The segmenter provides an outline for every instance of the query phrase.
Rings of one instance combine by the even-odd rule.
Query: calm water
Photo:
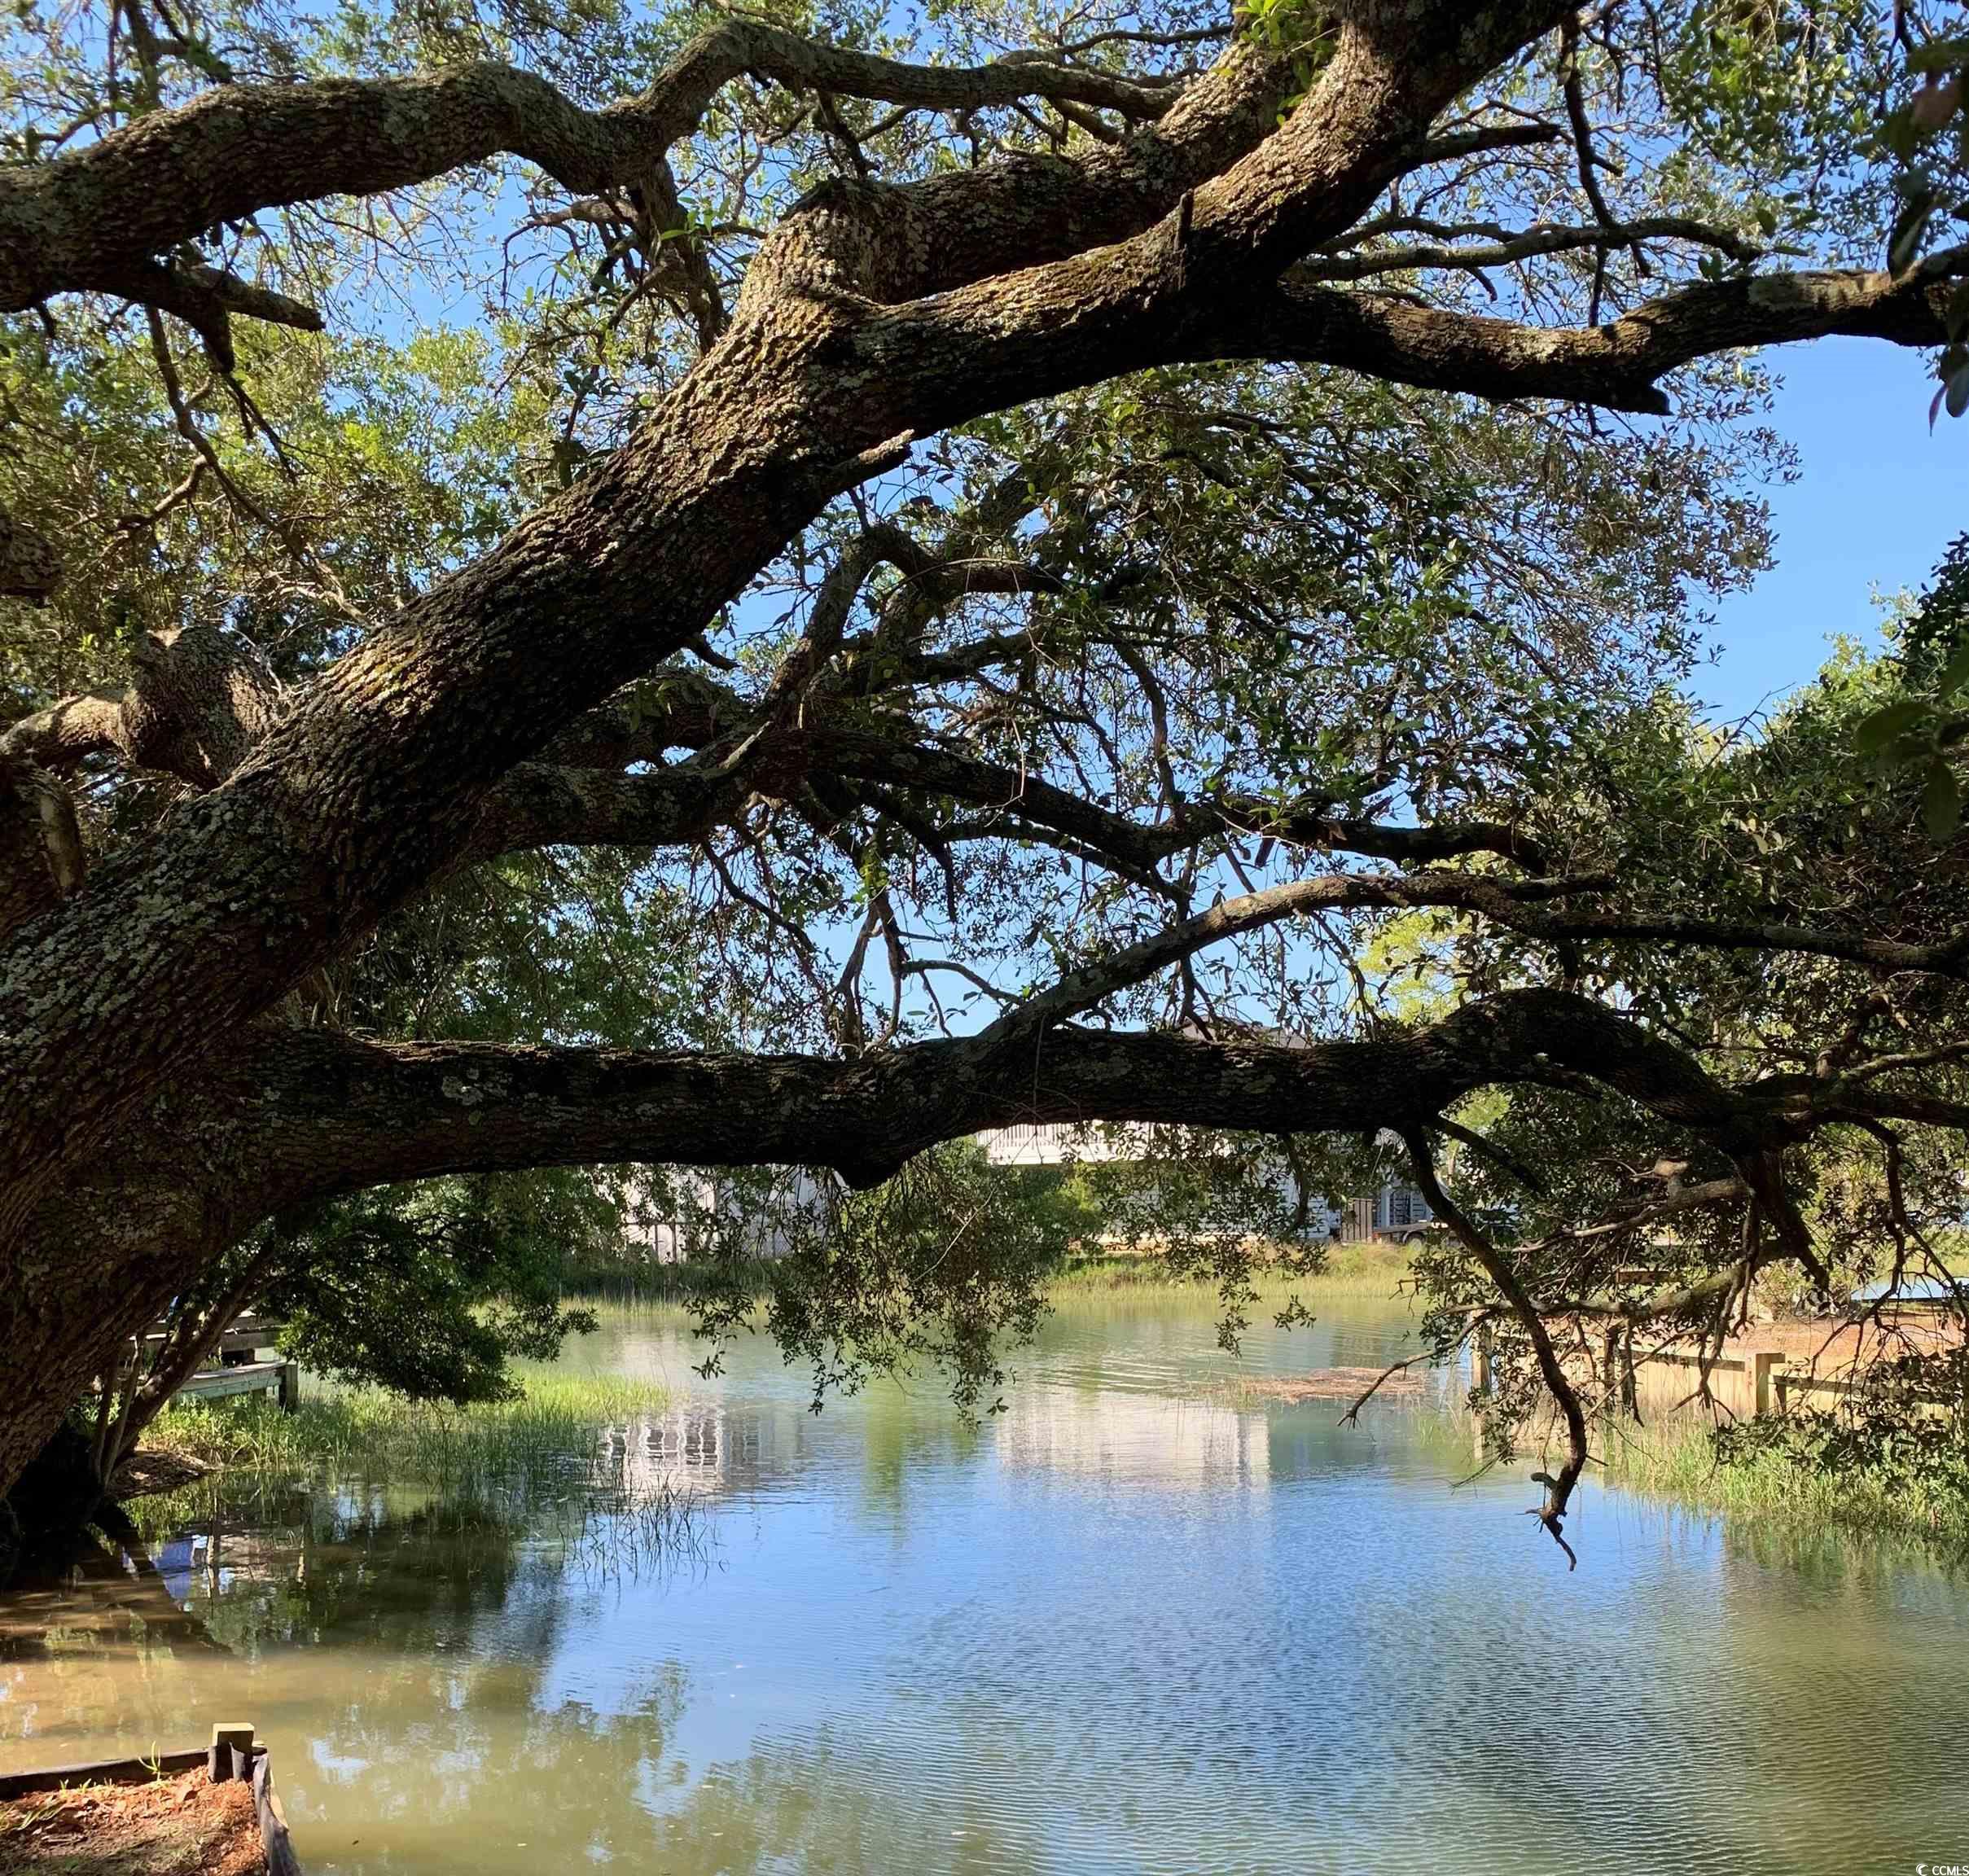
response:
[[[1410,1407],[1370,1408],[1360,1431],[1340,1428],[1335,1403],[1237,1411],[1212,1390],[1234,1366],[1213,1348],[1208,1308],[1098,1300],[1053,1319],[997,1422],[967,1432],[927,1382],[807,1414],[804,1382],[754,1350],[709,1384],[664,1319],[591,1337],[569,1359],[668,1383],[694,1405],[617,1431],[610,1461],[632,1492],[674,1477],[699,1494],[701,1553],[657,1563],[594,1519],[570,1545],[568,1506],[464,1512],[388,1484],[217,1509],[157,1554],[163,1580],[106,1576],[0,1604],[0,1769],[196,1742],[215,1718],[251,1718],[270,1742],[299,1848],[309,1872],[729,1871],[1911,1871],[1918,1861],[1969,1863],[1969,1585],[1905,1560],[1827,1544],[1802,1556],[1751,1533],[1599,1492],[1582,1506],[1577,1575],[1521,1511],[1534,1488],[1496,1477],[1456,1490],[1461,1454]],[[1406,1318],[1341,1306],[1310,1330],[1252,1332],[1243,1364],[1262,1371],[1373,1364],[1404,1350]]]

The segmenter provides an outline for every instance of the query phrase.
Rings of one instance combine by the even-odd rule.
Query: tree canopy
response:
[[[1862,5],[1267,4],[730,10],[594,0],[568,9],[116,2],[16,14],[0,100],[0,1486],[10,1481],[125,1335],[283,1219],[397,1273],[426,1202],[375,1190],[593,1164],[801,1165],[835,1179],[837,1231],[796,1271],[777,1323],[823,1370],[888,1348],[941,1353],[978,1398],[998,1331],[1029,1320],[1033,1239],[1010,1214],[958,1259],[926,1222],[964,1168],[931,1148],[995,1124],[1129,1120],[1318,1156],[1397,1138],[1454,1235],[1427,1271],[1432,1329],[1445,1344],[1493,1318],[1506,1333],[1505,1420],[1542,1389],[1571,1428],[1541,1514],[1558,1536],[1613,1346],[1585,1326],[1717,1333],[1777,1273],[1816,1291],[1925,1265],[1960,1153],[1959,568],[1952,560],[1888,656],[1844,655],[1769,722],[1719,729],[1690,700],[1709,606],[1767,562],[1767,348],[1840,333],[1932,350],[1954,413],[1969,255],[1945,240],[1959,161],[1949,17]],[[1680,1263],[1663,1283],[1622,1284],[1636,1236],[1673,1217]],[[484,1215],[484,1187],[458,1185],[445,1229]],[[465,1307],[434,1278],[418,1308]]]

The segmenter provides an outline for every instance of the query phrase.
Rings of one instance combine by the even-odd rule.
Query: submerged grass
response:
[[[564,1464],[567,1456],[590,1447],[599,1428],[662,1409],[669,1396],[660,1387],[624,1377],[573,1374],[530,1364],[518,1374],[521,1391],[510,1400],[458,1408],[410,1401],[377,1389],[328,1387],[285,1414],[262,1396],[178,1402],[155,1423],[147,1443],[202,1464],[268,1474],[327,1473],[336,1476],[382,1477],[444,1488],[521,1476]]]

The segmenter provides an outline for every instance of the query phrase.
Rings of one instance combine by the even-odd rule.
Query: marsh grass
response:
[[[520,1392],[511,1400],[458,1408],[410,1401],[376,1389],[326,1387],[287,1414],[261,1396],[178,1402],[155,1423],[149,1443],[202,1464],[266,1475],[382,1479],[448,1491],[563,1471],[586,1461],[603,1427],[648,1416],[669,1405],[661,1387],[624,1377],[577,1374],[526,1364],[518,1375]]]
[[[1261,1266],[1252,1273],[1261,1300],[1280,1300],[1293,1293],[1313,1301],[1322,1297],[1394,1298],[1410,1274],[1410,1247],[1370,1241],[1327,1246],[1324,1267],[1313,1275],[1300,1275],[1274,1267]],[[1207,1297],[1214,1292],[1215,1283],[1208,1274],[1193,1275],[1174,1268],[1164,1256],[1143,1254],[1080,1256],[1067,1262],[1047,1280],[1048,1294],[1059,1298],[1086,1292],[1122,1291],[1146,1296]]]
[[[641,1311],[684,1307],[716,1288],[735,1284],[743,1292],[761,1297],[770,1290],[775,1267],[772,1260],[753,1259],[714,1273],[708,1265],[689,1264],[584,1269],[570,1274],[564,1300],[583,1307]],[[1410,1247],[1379,1242],[1335,1243],[1326,1247],[1325,1267],[1315,1276],[1295,1276],[1274,1269],[1260,1268],[1254,1277],[1262,1295],[1392,1298],[1410,1273]],[[1215,1286],[1208,1276],[1192,1276],[1173,1269],[1167,1257],[1153,1252],[1110,1254],[1097,1251],[1072,1254],[1046,1278],[1048,1295],[1065,1295],[1092,1291],[1125,1291],[1148,1295],[1194,1296],[1208,1294]]]
[[[667,1391],[647,1382],[520,1364],[515,1399],[461,1409],[412,1403],[374,1389],[326,1387],[287,1414],[261,1396],[180,1403],[153,1427],[152,1443],[217,1469],[212,1478],[131,1506],[139,1531],[151,1541],[214,1516],[219,1502],[279,1521],[342,1515],[337,1504],[350,1485],[388,1488],[388,1516],[414,1515],[428,1540],[524,1541],[550,1549],[586,1578],[633,1580],[671,1569],[704,1567],[716,1540],[697,1492],[669,1476],[626,1479],[618,1466],[624,1436],[669,1405]]]
[[[1969,1506],[1955,1492],[1861,1470],[1831,1471],[1806,1463],[1791,1449],[1774,1442],[1721,1454],[1706,1423],[1687,1416],[1661,1418],[1642,1428],[1626,1427],[1606,1444],[1605,1483],[1643,1497],[1715,1511],[1747,1523],[1801,1532],[1835,1531],[1870,1538],[1917,1538],[1949,1551],[1969,1555]]]
[[[634,1491],[620,1485],[585,1492],[559,1506],[547,1528],[571,1563],[590,1579],[637,1580],[681,1567],[701,1568],[709,1561],[713,1541],[697,1493],[665,1479],[652,1489]]]
[[[564,1301],[581,1307],[612,1306],[644,1311],[669,1307],[682,1308],[715,1291],[724,1292],[735,1286],[741,1293],[762,1298],[770,1288],[774,1266],[772,1260],[750,1258],[725,1265],[697,1263],[577,1266],[565,1273],[563,1282]]]

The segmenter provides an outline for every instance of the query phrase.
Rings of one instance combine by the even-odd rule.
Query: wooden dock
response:
[[[199,1370],[186,1380],[178,1391],[177,1397],[215,1398],[252,1392],[275,1392],[281,1410],[292,1413],[300,1402],[300,1364],[289,1359],[264,1361],[254,1361]]]
[[[226,1330],[208,1358],[211,1365],[199,1369],[177,1389],[175,1397],[211,1399],[254,1392],[274,1392],[283,1411],[291,1412],[299,1405],[300,1396],[299,1363],[278,1357],[276,1344],[285,1322],[250,1313],[239,1317]],[[160,1324],[141,1339],[147,1352],[163,1346],[167,1336]]]
[[[261,1351],[273,1348],[287,1325],[284,1321],[249,1313],[239,1316],[223,1334],[212,1355],[221,1361],[242,1355],[252,1358]],[[166,1339],[166,1333],[160,1322],[141,1338],[147,1352],[160,1348]]]
[[[1800,1411],[1830,1412],[1864,1386],[1861,1370],[1849,1363],[1821,1374],[1813,1363],[1780,1349],[1741,1346],[1711,1357],[1693,1348],[1656,1348],[1635,1354],[1633,1363],[1635,1390],[1642,1405],[1660,1412],[1691,1401],[1707,1373],[1709,1396],[1717,1409],[1737,1420]],[[1478,1393],[1489,1393],[1493,1386],[1494,1341],[1488,1322],[1472,1338],[1471,1385]],[[1945,1416],[1958,1411],[1956,1403],[1938,1400],[1919,1402],[1917,1411],[1924,1415]]]

